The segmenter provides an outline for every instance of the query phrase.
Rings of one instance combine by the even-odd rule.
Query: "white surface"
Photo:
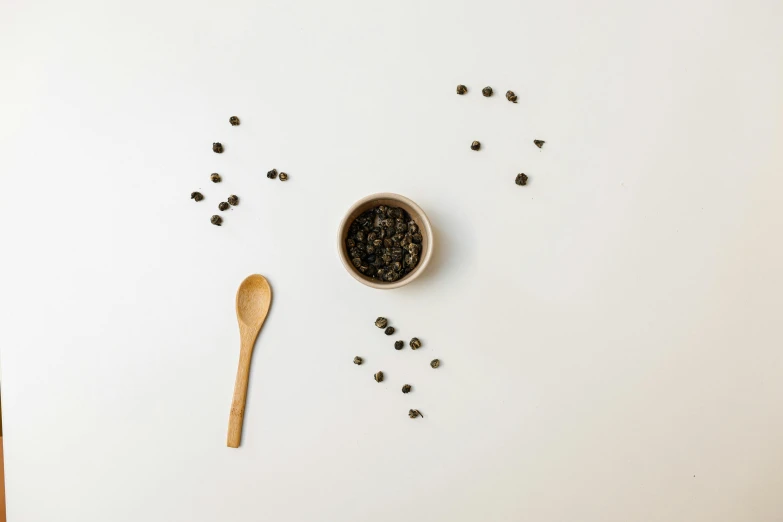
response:
[[[783,517],[783,360],[781,336],[783,42],[780,1],[572,2],[38,2],[5,1],[0,10],[3,249],[1,346],[9,521],[15,522],[240,521],[780,521]],[[424,279],[391,293],[373,291],[348,278],[334,253],[335,226],[353,200],[378,190],[407,194],[428,212],[438,233],[437,257]],[[270,277],[275,301],[255,354],[242,448],[226,449],[224,440],[238,354],[233,298],[241,279],[256,271]],[[218,202],[234,192],[242,199],[219,229],[208,222]],[[392,340],[418,335],[425,344],[419,352],[392,350]],[[389,317],[400,335],[388,339],[371,324],[381,314]],[[291,173],[287,185],[264,177],[271,167]],[[527,188],[512,183],[520,170],[532,177]],[[419,407],[426,419],[409,420],[408,407]],[[227,146],[222,157],[209,150],[216,139]],[[199,205],[187,199],[193,189],[207,195]],[[516,106],[503,99],[508,88],[520,95]],[[491,100],[479,95],[486,84],[498,91]],[[207,181],[213,170],[225,176],[220,186]],[[471,88],[468,97],[453,93],[458,82]],[[381,386],[371,379],[379,368],[388,376]],[[407,381],[416,390],[406,397],[398,390]],[[483,142],[480,154],[468,150],[473,139]],[[548,141],[541,152],[531,144],[534,137]],[[235,129],[226,120],[234,113],[243,120]],[[444,363],[436,372],[427,363],[436,356]]]

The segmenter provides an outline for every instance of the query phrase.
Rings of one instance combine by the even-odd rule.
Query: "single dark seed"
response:
[[[412,338],[409,344],[412,349],[415,350],[419,349],[422,345],[421,341],[417,338],[415,337],[413,338]]]
[[[212,224],[217,226],[221,226],[222,220],[222,218],[218,215],[213,215],[210,220]]]
[[[410,392],[411,390],[411,386],[407,384],[405,384],[402,388],[402,392],[406,394]]]
[[[506,96],[507,100],[513,103],[517,103],[517,97],[514,92],[509,90],[508,92],[507,90]]]
[[[394,347],[396,350],[400,350],[403,349],[404,345],[404,342],[401,340],[399,340],[394,343]]]
[[[199,192],[192,192],[190,197],[197,202],[203,200],[204,198],[204,196]]]
[[[210,177],[210,179],[213,183],[217,183],[222,181],[221,176],[217,173],[212,173]]]
[[[380,371],[373,375],[376,382],[380,382],[379,383],[383,381],[383,373],[384,372]]]
[[[410,409],[409,412],[409,417],[413,419],[419,416],[424,417],[419,410],[415,409]]]
[[[479,141],[473,141],[470,147],[472,150],[476,151],[480,150],[481,145]]]
[[[213,152],[218,153],[222,153],[224,150],[222,143],[216,142],[214,144],[213,142],[212,148]]]
[[[233,126],[238,126],[240,123],[240,121],[238,117],[236,116],[231,116],[229,119],[229,123]]]
[[[468,91],[467,87],[465,86],[460,84],[459,86],[458,84],[456,91],[458,95],[463,95],[467,93]]]
[[[483,96],[488,97],[492,96],[493,94],[493,89],[490,87],[488,86],[484,88],[483,87],[482,92]]]
[[[375,322],[375,326],[382,329],[386,327],[388,323],[387,319],[383,317],[378,317]]]
[[[546,141],[535,139],[537,140],[533,140],[534,143],[540,150]]]
[[[353,363],[357,365],[361,365],[363,363],[363,359],[361,357],[357,356],[353,359]]]
[[[395,330],[394,327],[389,326],[384,331],[386,335],[391,335],[393,334]]]
[[[438,368],[440,364],[440,363],[439,359],[433,359],[430,364],[432,368]]]
[[[236,195],[232,195],[227,198],[227,202],[232,206],[234,206],[238,205],[239,199]]]
[[[287,173],[283,172],[282,171],[279,175],[280,182],[281,181],[286,181],[289,179],[289,175]]]
[[[278,174],[276,169],[273,169],[269,171],[268,170],[267,177],[270,179],[274,179],[276,178]]]
[[[228,209],[229,208],[229,204],[226,202],[220,202],[218,206],[219,208],[219,210],[224,211]]]
[[[515,183],[518,185],[523,186],[527,184],[528,177],[525,173],[521,173],[516,176]]]

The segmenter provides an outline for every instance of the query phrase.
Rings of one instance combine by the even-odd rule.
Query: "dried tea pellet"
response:
[[[440,364],[440,363],[439,359],[433,359],[430,364],[432,368],[438,368]]]
[[[226,202],[220,202],[218,206],[219,208],[219,210],[224,211],[228,209],[229,208],[229,204]]]
[[[375,322],[375,326],[381,329],[387,328],[386,327],[388,323],[387,319],[383,317],[378,317]]]
[[[383,381],[383,373],[384,372],[380,371],[376,373],[375,372],[374,377],[375,381],[380,383],[381,382]]]
[[[221,226],[222,220],[222,218],[218,215],[213,215],[210,220],[212,224],[217,226]]]
[[[361,357],[357,356],[353,359],[353,363],[357,365],[361,365],[363,363],[363,359]]]
[[[415,409],[410,409],[409,412],[409,417],[413,419],[418,417],[419,416],[424,417],[419,410]]]
[[[190,197],[197,202],[203,200],[204,198],[204,196],[199,192],[192,192]]]
[[[210,176],[210,180],[214,183],[216,183],[221,182],[222,178],[221,177],[218,173],[212,173]]]
[[[417,338],[415,337],[413,338],[412,338],[409,344],[412,349],[415,350],[419,349],[422,345],[421,341]]]
[[[395,330],[394,327],[390,326],[386,328],[384,332],[387,335],[391,335],[393,334]]]
[[[537,140],[533,140],[534,143],[540,150],[546,141],[535,139]]]
[[[476,151],[480,150],[481,145],[479,141],[473,141],[470,147],[472,150]]]
[[[289,178],[288,174],[284,172],[279,173],[279,177],[280,181],[287,181]]]
[[[517,97],[514,92],[509,90],[508,92],[507,90],[506,96],[507,100],[514,103],[517,103]]]
[[[270,179],[274,179],[277,177],[278,173],[276,169],[273,169],[267,172],[267,177]]]
[[[229,203],[231,206],[235,206],[238,205],[239,199],[236,195],[232,195],[227,198],[228,205]]]
[[[404,345],[404,342],[401,340],[399,340],[394,343],[394,347],[396,350],[400,350],[403,349]]]
[[[525,173],[521,173],[516,176],[515,181],[516,184],[522,186],[527,184],[528,177]]]
[[[238,126],[240,123],[240,121],[238,117],[236,116],[231,116],[229,119],[229,123],[233,126]]]
[[[212,148],[213,152],[218,153],[222,153],[224,150],[222,143],[216,142],[214,144],[213,142]]]
[[[484,88],[483,87],[482,92],[483,96],[488,97],[492,96],[493,94],[493,89],[490,87],[488,86]]]
[[[460,84],[459,86],[458,84],[456,91],[458,95],[462,95],[466,94],[468,90],[466,86]]]
[[[411,386],[407,384],[405,384],[402,388],[402,392],[406,394],[410,392],[411,390]]]

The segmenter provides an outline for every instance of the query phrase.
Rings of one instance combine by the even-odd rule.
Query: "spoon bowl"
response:
[[[268,282],[264,276],[257,274],[246,277],[241,284],[237,292],[236,301],[236,306],[237,318],[240,326],[255,327],[259,330],[263,324],[271,302],[271,288]]]

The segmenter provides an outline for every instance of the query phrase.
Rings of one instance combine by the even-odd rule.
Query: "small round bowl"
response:
[[[353,204],[346,213],[341,222],[338,229],[338,248],[340,260],[350,275],[360,282],[370,287],[378,289],[393,289],[409,284],[421,275],[429,263],[432,255],[433,243],[433,235],[430,222],[423,210],[414,202],[403,196],[391,193],[376,193],[363,198]],[[345,242],[350,226],[357,217],[366,211],[380,205],[399,207],[406,211],[419,228],[422,235],[421,252],[419,256],[419,262],[413,270],[408,274],[396,281],[387,283],[376,280],[364,275],[353,266]]]

